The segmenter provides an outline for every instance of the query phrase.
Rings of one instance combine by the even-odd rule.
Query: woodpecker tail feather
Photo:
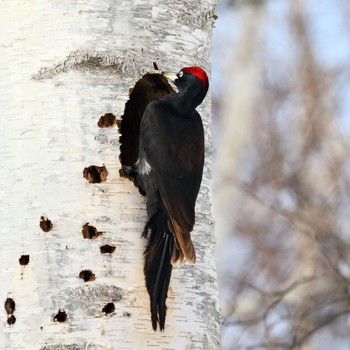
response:
[[[175,238],[174,247],[174,251],[172,257],[172,264],[176,264],[178,262],[182,264],[185,257],[190,263],[194,264],[196,261],[196,256],[193,244],[191,238],[190,232],[185,230],[181,229],[174,219],[171,219],[168,223],[169,230],[174,234]]]
[[[155,215],[151,217],[145,228],[146,232],[150,229],[151,233],[148,239],[148,243],[144,253],[145,259],[144,273],[145,275],[146,285],[150,298],[151,314],[152,326],[155,331],[157,330],[157,323],[159,323],[160,331],[164,330],[166,314],[166,300],[172,269],[171,259],[174,242],[173,234],[167,229],[167,218],[164,210],[159,209]]]

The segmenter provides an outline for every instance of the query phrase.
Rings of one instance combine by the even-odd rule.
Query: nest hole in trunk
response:
[[[135,183],[133,175],[136,169],[136,163],[138,159],[139,147],[140,124],[145,110],[147,106],[151,101],[158,100],[174,91],[166,79],[162,74],[154,73],[146,73],[141,79],[137,81],[134,87],[129,90],[129,99],[125,105],[124,113],[118,123],[118,130],[120,134],[119,143],[120,141],[120,151],[119,158],[122,168],[119,170],[120,176],[128,178]]]

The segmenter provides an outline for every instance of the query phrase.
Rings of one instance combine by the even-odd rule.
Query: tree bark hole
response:
[[[120,176],[133,180],[132,177],[125,173],[123,166],[129,167],[133,170],[135,170],[135,164],[138,158],[140,124],[145,110],[147,106],[151,101],[158,100],[163,97],[174,91],[164,76],[160,74],[150,73],[146,73],[141,79],[137,81],[134,87],[129,90],[129,99],[125,105],[124,113],[121,117],[121,122],[118,123],[120,136],[120,153],[119,157],[122,167],[120,170]]]

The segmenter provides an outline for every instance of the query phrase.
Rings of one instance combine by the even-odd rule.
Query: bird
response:
[[[174,83],[178,90],[148,104],[145,110],[140,124],[139,147],[139,155],[136,165],[136,182],[146,196],[147,221],[143,231],[142,236],[148,239],[144,255],[144,271],[146,287],[150,298],[150,305],[152,328],[156,332],[158,323],[160,331],[164,331],[166,315],[166,301],[173,265],[178,262],[182,264],[185,259],[195,264],[196,256],[191,237],[191,232],[195,223],[195,205],[201,183],[204,163],[204,131],[201,116],[196,110],[206,96],[209,86],[208,76],[202,68],[195,66],[182,68],[177,74],[168,72],[162,73],[166,78]]]

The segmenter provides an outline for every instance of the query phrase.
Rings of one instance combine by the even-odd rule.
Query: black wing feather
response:
[[[171,230],[175,235],[182,249],[193,249],[190,236],[195,220],[195,204],[201,182],[204,159],[204,132],[201,118],[197,112],[193,111],[190,116],[180,117],[173,111],[166,110],[165,106],[160,101],[149,104],[145,111],[141,125],[142,143],[143,152],[157,179],[160,194],[169,216]],[[194,262],[194,257],[184,251],[184,256]]]

